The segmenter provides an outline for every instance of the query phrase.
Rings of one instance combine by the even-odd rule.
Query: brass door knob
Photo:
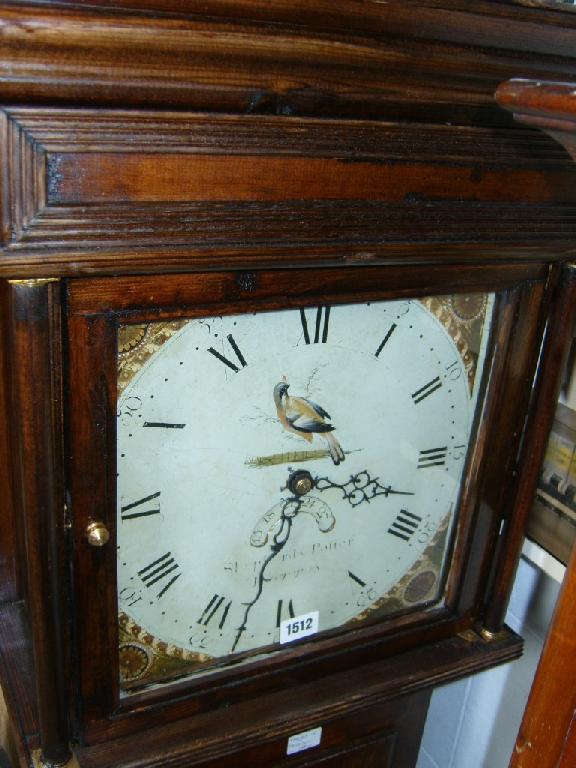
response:
[[[110,535],[108,530],[104,523],[97,521],[93,521],[87,527],[85,533],[88,543],[94,547],[102,547],[109,541]]]

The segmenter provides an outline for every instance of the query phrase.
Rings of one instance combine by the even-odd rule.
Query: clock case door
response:
[[[548,298],[546,291],[548,268],[543,265],[508,263],[488,267],[479,265],[412,267],[403,266],[209,273],[69,281],[66,296],[68,360],[66,390],[69,496],[73,543],[73,596],[76,619],[72,634],[81,706],[79,713],[81,741],[91,743],[184,716],[206,712],[330,676],[337,676],[376,663],[398,653],[429,646],[481,626],[486,611],[501,609],[508,563],[498,536],[506,512],[513,508],[515,489],[513,476],[540,347]],[[496,317],[491,336],[482,419],[469,452],[458,523],[448,577],[445,604],[431,610],[422,609],[354,629],[318,637],[244,665],[227,668],[199,678],[179,681],[121,699],[119,684],[116,564],[116,467],[117,329],[121,323],[137,323],[270,310],[475,292],[496,292]],[[100,548],[89,546],[85,534],[88,524],[101,520],[111,533],[110,543]]]

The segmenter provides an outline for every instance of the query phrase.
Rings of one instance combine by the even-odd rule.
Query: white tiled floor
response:
[[[529,562],[521,559],[507,617],[507,624],[525,638],[524,656],[518,661],[436,690],[432,699],[419,757],[417,768],[507,768],[530,688],[559,590],[559,584]]]

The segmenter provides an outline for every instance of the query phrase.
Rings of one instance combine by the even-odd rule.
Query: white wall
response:
[[[507,768],[531,685],[558,594],[559,584],[528,560],[521,559],[506,620],[509,626],[525,639],[524,656],[518,661],[441,688],[434,692],[424,733],[417,768]]]

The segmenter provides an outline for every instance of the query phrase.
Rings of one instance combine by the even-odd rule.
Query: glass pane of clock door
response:
[[[119,326],[118,335],[117,502],[118,600],[122,689],[126,692],[186,675],[199,675],[257,654],[278,652],[281,641],[378,622],[442,603],[448,561],[489,340],[494,296],[475,294],[294,309]]]

